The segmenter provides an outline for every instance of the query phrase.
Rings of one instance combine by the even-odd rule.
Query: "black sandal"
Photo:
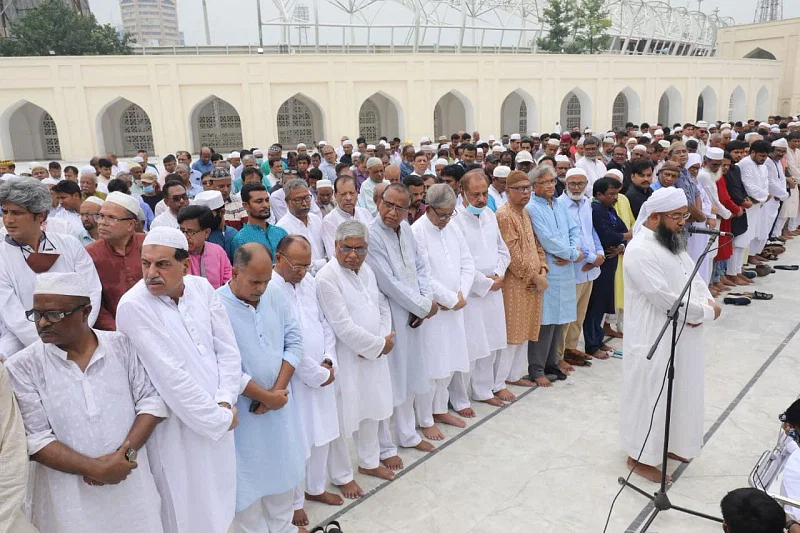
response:
[[[773,268],[777,270],[796,271],[800,268],[800,266],[796,265],[774,265]]]
[[[748,298],[743,296],[737,297],[731,297],[729,296],[724,298],[724,303],[729,305],[742,306],[749,305],[752,301]]]
[[[774,295],[770,293],[767,293],[758,291],[754,291],[751,297],[749,293],[744,296],[750,297],[755,300],[770,300],[772,299]]]

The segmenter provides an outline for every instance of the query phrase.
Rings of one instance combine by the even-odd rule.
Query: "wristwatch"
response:
[[[125,456],[126,458],[129,463],[132,463],[136,461],[138,454],[137,450],[132,448],[130,448],[126,451]]]
[[[795,526],[800,526],[800,522],[797,521],[793,519],[790,520],[785,523],[784,528],[788,533],[792,527]]]

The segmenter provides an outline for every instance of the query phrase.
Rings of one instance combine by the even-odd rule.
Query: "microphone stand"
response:
[[[670,426],[674,378],[675,374],[674,369],[680,307],[684,306],[683,299],[690,287],[704,259],[709,252],[717,237],[713,235],[709,239],[704,251],[695,264],[694,268],[680,294],[667,314],[667,317],[656,339],[648,352],[647,359],[651,360],[670,323],[672,324],[671,346],[668,367],[668,380],[661,479],[659,490],[652,495],[622,477],[618,477],[618,482],[622,485],[630,488],[647,498],[653,503],[654,509],[645,523],[640,533],[646,532],[660,512],[672,509],[691,515],[722,523],[722,519],[683,507],[673,505],[666,494],[667,480],[667,466],[669,450]]]

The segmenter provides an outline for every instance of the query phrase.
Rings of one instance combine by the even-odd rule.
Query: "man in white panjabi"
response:
[[[337,340],[336,349],[340,371],[337,375],[337,403],[341,437],[353,436],[357,450],[359,473],[389,480],[395,479],[394,470],[402,469],[403,463],[391,438],[389,420],[393,411],[392,383],[388,358],[393,356],[394,336],[390,306],[385,296],[379,291],[375,276],[370,266],[365,263],[369,248],[369,233],[367,227],[359,221],[344,221],[337,229],[335,257],[324,266],[315,278],[319,304]],[[362,496],[360,489],[354,496]]]
[[[3,182],[0,186],[0,201],[6,233],[0,242],[0,320],[6,329],[0,333],[0,356],[9,356],[39,340],[35,326],[25,319],[25,313],[31,306],[36,274],[44,272],[77,272],[85,282],[89,291],[92,307],[88,323],[93,326],[100,310],[102,287],[92,259],[77,238],[41,229],[51,205],[51,195],[46,185],[32,178],[19,178]]]
[[[308,240],[312,248],[312,263],[310,272],[313,276],[326,262],[326,256],[323,241],[321,217],[311,212],[312,196],[305,181],[297,178],[288,181],[283,187],[287,203],[288,211],[278,222],[277,226],[282,228],[290,234],[301,235]]]
[[[161,514],[165,533],[224,533],[233,520],[236,502],[236,465],[233,430],[238,422],[235,405],[242,383],[241,359],[228,315],[217,293],[205,278],[187,275],[189,265],[187,238],[177,229],[163,226],[151,229],[141,247],[143,278],[121,298],[117,311],[117,328],[130,338],[153,384],[170,410],[170,417],[156,428],[147,444],[152,468],[162,501]]]
[[[310,244],[302,236],[286,235],[277,246],[276,261],[271,282],[282,290],[294,314],[302,333],[304,354],[291,379],[292,387],[304,443],[306,464],[305,495],[301,485],[295,490],[294,511],[294,525],[308,525],[308,519],[303,509],[305,500],[315,501],[330,505],[342,505],[344,500],[339,496],[325,491],[328,471],[333,484],[340,488],[346,496],[358,495],[361,490],[354,480],[346,444],[340,435],[336,403],[335,380],[339,369],[335,349],[336,339],[319,305],[314,277],[307,273],[312,262]]]
[[[498,351],[506,347],[506,327],[502,291],[503,280],[510,260],[510,253],[500,233],[494,212],[487,207],[489,192],[483,173],[479,170],[467,172],[460,182],[463,201],[457,204],[457,215],[453,221],[460,228],[472,255],[475,270],[473,281],[464,310],[464,320],[470,365],[470,374],[456,373],[451,384],[451,396],[455,398],[462,391],[466,394],[467,380],[471,383],[472,399],[497,407],[506,405],[501,399],[494,396],[494,362]]]
[[[663,337],[651,361],[645,358],[670,310],[695,266],[686,250],[685,237],[682,233],[688,211],[687,201],[684,191],[672,187],[658,189],[643,205],[635,226],[633,239],[626,248],[623,272],[625,287],[625,308],[633,327],[627,328],[624,338],[623,381],[621,401],[621,444],[628,456],[628,467],[655,483],[660,480],[666,406],[666,394],[661,394],[648,437],[651,415],[666,375],[671,346],[669,333]],[[695,276],[679,317],[679,324],[685,322],[676,349],[675,376],[670,435],[670,457],[686,463],[700,454],[703,439],[704,403],[704,356],[703,323],[716,319],[721,314],[702,278]]]
[[[368,210],[356,204],[358,199],[358,194],[355,177],[349,175],[341,174],[334,183],[334,194],[337,206],[327,215],[323,219],[322,230],[326,257],[333,258],[335,254],[335,234],[339,225],[346,220],[356,220],[366,225],[370,224],[373,218]]]
[[[788,200],[784,202],[780,215],[788,218],[788,224],[787,228],[791,235],[796,235],[800,221],[799,213],[800,207],[800,131],[792,131],[787,137],[788,146],[787,155],[787,166],[795,186],[790,188],[790,196]]]
[[[749,259],[754,259],[760,261],[765,259],[758,255],[762,252],[767,240],[773,220],[767,221],[767,203],[772,199],[769,193],[769,185],[765,163],[771,148],[767,141],[759,140],[753,143],[750,148],[750,154],[742,159],[737,165],[740,169],[742,181],[747,195],[755,201],[753,207],[746,209],[748,229],[744,236],[751,236],[749,243],[741,243],[748,248]],[[734,246],[739,247],[740,241],[744,238],[740,235],[734,241]]]
[[[430,281],[434,298],[441,303],[441,312],[427,321],[422,329],[424,357],[428,360],[427,369],[431,384],[431,391],[417,396],[416,411],[420,426],[425,437],[432,440],[441,440],[445,437],[434,423],[446,424],[461,428],[466,426],[465,422],[447,411],[451,396],[448,390],[455,372],[468,373],[470,365],[463,310],[467,303],[466,296],[470,291],[475,273],[474,264],[467,244],[458,226],[451,223],[456,211],[456,195],[448,184],[433,184],[426,193],[426,213],[411,226],[418,250],[428,263],[431,273]],[[452,397],[452,406],[463,418],[475,417],[465,390]]]
[[[44,533],[102,533],[111,531],[161,533],[160,501],[144,445],[157,425],[168,416],[168,409],[151,383],[128,338],[119,333],[93,330],[88,323],[91,307],[88,290],[78,273],[44,273],[37,276],[32,307],[25,315],[36,325],[40,340],[14,355],[7,366],[19,403],[27,436],[28,452],[35,463],[32,510],[33,522]]]
[[[769,183],[769,191],[772,197],[768,203],[770,234],[771,238],[781,237],[787,221],[783,205],[788,203],[790,196],[789,180],[786,176],[783,163],[784,158],[788,150],[788,142],[784,137],[771,142],[771,152],[765,164],[767,171]],[[793,181],[791,189],[794,189]]]

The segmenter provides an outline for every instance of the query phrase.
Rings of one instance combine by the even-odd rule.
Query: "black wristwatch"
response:
[[[797,521],[793,519],[790,520],[785,523],[784,528],[788,533],[788,530],[789,532],[791,527],[796,525],[800,526],[800,522]]]

